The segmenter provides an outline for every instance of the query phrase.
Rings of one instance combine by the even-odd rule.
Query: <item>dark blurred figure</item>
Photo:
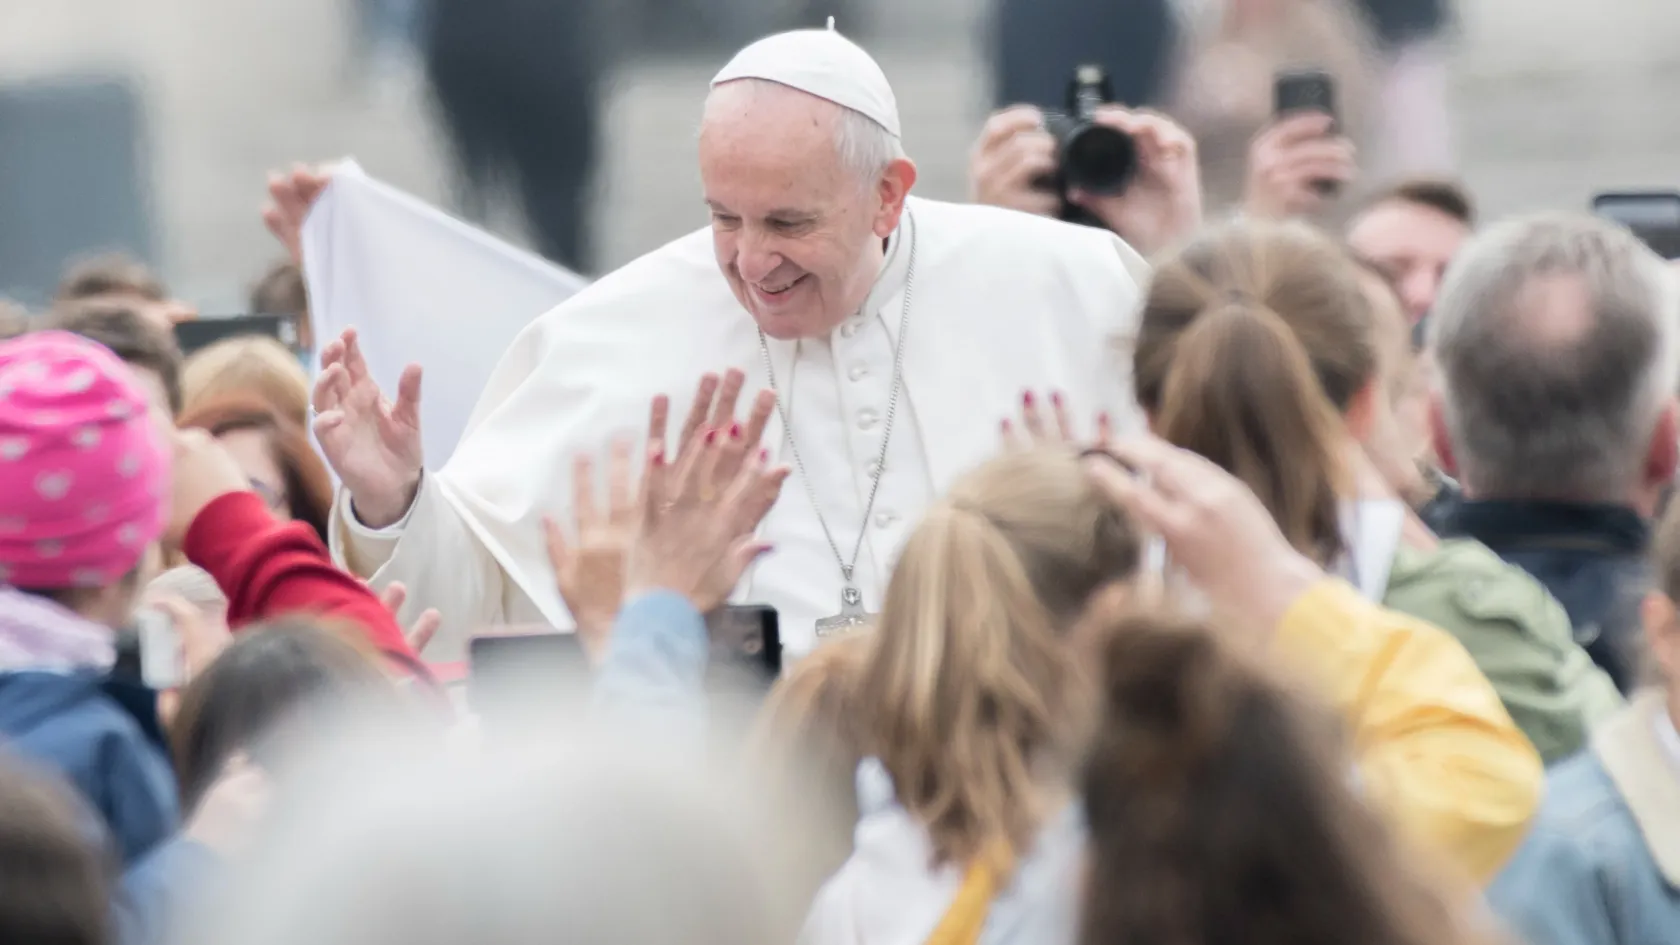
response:
[[[992,59],[994,66],[994,100],[998,108],[1022,103],[1057,109],[1065,107],[1069,80],[1077,64],[1098,64],[1107,70],[1116,100],[1132,107],[1157,104],[1164,90],[1179,32],[1171,0],[999,0],[992,31]]]
[[[591,261],[588,193],[599,137],[598,81],[607,59],[599,19],[601,0],[433,0],[421,39],[427,72],[457,159],[471,215],[481,215],[492,195],[505,188],[518,198],[540,253],[566,266],[586,271]]]

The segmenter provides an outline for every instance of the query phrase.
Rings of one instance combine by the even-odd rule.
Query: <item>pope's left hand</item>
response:
[[[1196,144],[1191,134],[1165,116],[1145,111],[1133,111],[1117,106],[1105,106],[1098,111],[1096,121],[1127,133],[1136,144],[1137,170],[1127,189],[1118,195],[1101,196],[1077,190],[1069,194],[1070,201],[1098,217],[1110,229],[1147,257],[1188,238],[1202,223],[1202,193]]]

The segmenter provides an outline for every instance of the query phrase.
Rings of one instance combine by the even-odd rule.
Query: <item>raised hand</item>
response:
[[[331,173],[322,167],[311,168],[298,163],[288,172],[272,172],[268,178],[269,199],[262,209],[264,223],[274,237],[285,246],[293,263],[302,267],[301,230],[310,209],[331,180]]]
[[[736,416],[739,401],[745,385],[745,374],[732,368],[721,377],[709,373],[703,376],[674,448],[667,441],[669,398],[662,395],[654,398],[650,411],[648,442],[650,451],[656,448],[665,452],[671,467],[679,466],[686,457],[702,448],[702,433],[713,430],[720,439],[717,474],[725,478],[733,476],[751,452],[757,449],[776,406],[774,391],[762,390],[756,395],[744,424]]]
[[[607,475],[608,489],[605,509],[599,505],[594,462],[587,454],[573,461],[573,537],[568,539],[566,531],[551,518],[544,521],[548,551],[559,591],[575,622],[579,641],[593,662],[602,656],[624,598],[626,556],[637,532],[639,507],[633,481],[632,444],[617,440],[610,446]]]
[[[1021,397],[1022,409],[1018,419],[1005,418],[999,426],[1003,445],[1006,450],[1029,449],[1048,445],[1077,443],[1082,441],[1075,431],[1065,396],[1056,390],[1042,397],[1029,390],[1024,392]],[[1112,439],[1112,423],[1109,415],[1105,412],[1097,415],[1095,440],[1099,445]]]
[[[323,369],[314,389],[315,433],[325,457],[350,494],[357,519],[370,528],[383,528],[400,521],[413,501],[422,475],[423,457],[419,410],[421,368],[410,364],[401,375],[395,404],[385,398],[371,376],[353,328],[322,350],[321,361]]]
[[[1317,214],[1337,194],[1343,192],[1357,174],[1356,153],[1351,141],[1335,133],[1335,119],[1327,114],[1312,112],[1285,117],[1264,129],[1250,146],[1243,212],[1252,216],[1279,219]]]
[[[640,526],[627,558],[626,575],[627,597],[661,588],[685,595],[700,612],[708,612],[725,602],[750,564],[771,548],[755,540],[753,533],[775,502],[790,471],[785,466],[770,466],[767,451],[758,450],[727,476],[723,471],[730,463],[724,438],[711,428],[702,435],[699,447],[686,453],[674,467],[659,450],[652,451],[642,487]]]
[[[1202,224],[1202,191],[1196,141],[1184,128],[1162,115],[1146,111],[1134,111],[1113,105],[1100,108],[1095,120],[1129,135],[1137,148],[1137,170],[1131,182],[1121,194],[1104,196],[1076,190],[1068,195],[1070,201],[1095,215],[1140,253],[1149,257],[1189,237]]]
[[[1204,457],[1145,435],[1110,444],[1086,461],[1093,483],[1113,501],[1161,538],[1172,561],[1233,625],[1249,630],[1256,640],[1265,641],[1299,595],[1324,577],[1323,569],[1290,546],[1267,509],[1243,482]]]
[[[415,656],[420,656],[442,627],[442,613],[434,608],[427,608],[418,615],[413,623],[404,630],[404,637]],[[400,619],[400,613],[407,600],[407,588],[402,582],[392,581],[378,594],[380,601],[391,615]]]
[[[250,480],[229,453],[204,430],[184,429],[171,431],[173,462],[173,492],[169,522],[165,536],[169,546],[180,547],[194,521],[207,505],[226,494],[250,490]]]
[[[988,119],[971,151],[969,169],[970,196],[973,202],[1008,208],[1044,216],[1055,216],[1060,209],[1061,197],[1053,191],[1035,186],[1037,181],[1054,175],[1057,169],[1056,140],[1043,128],[1043,114],[1032,106],[1016,106],[996,112]]]

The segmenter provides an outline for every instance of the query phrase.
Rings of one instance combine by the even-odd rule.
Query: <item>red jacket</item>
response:
[[[407,670],[423,678],[428,676],[393,615],[364,583],[336,566],[315,532],[306,523],[277,521],[257,494],[238,491],[219,497],[207,505],[191,523],[182,546],[188,560],[211,575],[228,599],[228,625],[233,628],[255,621],[298,612],[349,620],[363,627],[371,643]]]

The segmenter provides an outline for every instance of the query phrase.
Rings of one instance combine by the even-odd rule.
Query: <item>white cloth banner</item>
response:
[[[581,276],[495,238],[367,174],[351,159],[337,165],[330,184],[312,207],[302,230],[304,268],[318,346],[355,326],[373,376],[387,396],[394,396],[402,369],[411,362],[425,369],[420,407],[427,468],[439,469],[450,457],[488,378],[520,330],[588,284]]]

